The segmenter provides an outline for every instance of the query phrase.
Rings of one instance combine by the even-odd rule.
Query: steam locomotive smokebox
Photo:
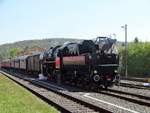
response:
[[[79,52],[80,54],[85,53],[91,53],[96,51],[96,47],[94,42],[91,40],[83,40],[79,45]]]

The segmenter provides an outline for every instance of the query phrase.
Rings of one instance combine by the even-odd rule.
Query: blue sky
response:
[[[116,33],[116,38],[120,41],[124,41],[124,30],[120,27],[125,24],[128,24],[128,40],[131,41],[137,36],[140,40],[145,41],[150,41],[150,0],[0,0],[0,44],[18,41],[22,40],[37,39],[61,37],[74,38],[85,38],[87,39],[94,38],[98,36],[108,36]]]

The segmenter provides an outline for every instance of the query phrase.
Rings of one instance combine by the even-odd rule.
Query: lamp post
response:
[[[120,27],[123,28],[125,31],[125,76],[127,79],[128,74],[127,69],[127,59],[128,55],[127,46],[127,24],[126,24],[123,26]]]

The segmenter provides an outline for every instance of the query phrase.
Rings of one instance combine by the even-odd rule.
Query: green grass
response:
[[[50,106],[48,104],[41,100],[37,97],[28,91],[26,90],[22,87],[10,80],[6,77],[4,75],[0,74],[0,113],[54,113],[58,112],[57,110]]]

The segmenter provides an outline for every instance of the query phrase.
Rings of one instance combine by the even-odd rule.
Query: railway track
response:
[[[145,106],[150,107],[150,97],[138,94],[137,94],[130,92],[123,91],[112,89],[106,89],[108,90],[103,89],[103,90],[94,91],[94,92],[110,96],[117,98],[119,98],[133,103]],[[90,90],[88,91],[92,91],[94,90]]]
[[[96,91],[98,90],[85,89],[82,91],[87,90],[90,92],[100,93],[106,95],[118,98],[131,102],[141,105],[147,106],[150,107],[150,97],[139,94],[137,94],[130,92],[122,91],[113,89],[109,89],[105,90],[105,89],[100,90]],[[80,90],[82,90],[81,88]]]
[[[137,97],[141,99],[150,100],[150,97],[145,96],[133,93],[129,92],[125,92],[117,90],[112,89],[108,89],[108,91],[120,94],[125,94],[126,95],[133,96]]]
[[[131,92],[121,91],[113,89],[109,89],[105,90],[106,89],[95,91],[94,89],[94,91],[90,89],[84,89],[87,90],[90,92],[93,91],[91,92],[99,93],[110,96],[122,99],[133,103],[145,106],[150,107],[150,97],[138,94],[133,93]]]
[[[132,93],[120,91],[118,90],[109,89],[106,91],[102,91],[99,93],[104,94],[110,96],[111,96],[125,100],[131,102],[141,105],[150,107],[150,97],[145,96]]]
[[[137,84],[124,83],[120,83],[120,86],[125,87],[134,88],[139,89],[143,89],[150,90],[150,87],[148,87]]]
[[[141,82],[145,82],[149,79],[147,78],[129,78],[124,77],[120,78],[123,80],[134,81]]]
[[[113,89],[109,89],[105,90],[106,89],[100,90],[94,90],[94,91],[90,89],[86,89],[86,88],[82,91],[87,90],[90,92],[100,93],[103,94],[114,97],[118,98],[131,102],[141,105],[147,106],[150,107],[150,97],[138,94],[137,94],[130,92],[122,91]],[[82,90],[81,88],[80,90]]]
[[[72,86],[64,85],[65,86],[61,85],[60,86],[47,81],[40,81],[34,78],[33,79],[26,76],[24,76],[21,74],[14,73],[12,74],[18,77],[22,80],[23,79],[26,81],[32,81],[32,84],[37,84],[35,85],[40,87],[40,90],[42,86],[43,87],[49,91],[55,92],[56,89],[56,94],[63,96],[65,93],[66,98],[76,98],[80,101],[82,101],[81,103],[79,102],[73,99],[70,99],[74,102],[78,103],[77,107],[73,104],[72,106],[69,102],[69,106],[61,102],[61,107],[63,108],[67,108],[67,110],[71,108],[73,108],[75,109],[68,112],[78,112],[76,111],[83,112],[100,112],[105,113],[109,112],[126,113],[140,113],[144,111],[146,111],[146,113],[149,113],[150,110],[149,109],[150,105],[149,100],[150,97],[145,97],[147,96],[135,94],[130,92],[120,91],[116,89],[114,90],[115,89],[102,90],[99,92],[81,89],[82,88],[76,88]],[[84,109],[81,106],[81,109],[80,110],[76,109],[78,106],[79,109],[80,105],[81,104],[87,109]],[[57,96],[52,96],[51,98],[55,97],[58,99],[54,101],[61,100],[62,97],[58,98]],[[89,105],[84,104],[84,102],[88,103]],[[95,106],[99,108],[94,108]],[[135,109],[133,109],[134,107],[135,105]],[[129,106],[125,106],[128,105],[129,103]],[[65,107],[63,106],[62,105],[65,105]],[[59,103],[59,102],[57,103],[58,105]],[[69,88],[66,87],[68,86]],[[109,99],[104,99],[107,98]],[[54,102],[55,103],[56,105],[56,102]],[[73,107],[68,107],[71,106]],[[101,108],[98,107],[100,106]],[[86,110],[89,109],[91,110]],[[138,111],[137,109],[138,107]],[[62,111],[61,109],[60,111]],[[104,109],[101,109],[102,108]]]
[[[12,80],[25,88],[30,91],[37,96],[49,104],[54,106],[59,110],[62,112],[67,113],[77,113],[75,112],[81,113],[85,112],[86,113],[100,113],[98,112],[105,113],[112,113],[112,112],[102,108],[98,106],[96,106],[85,101],[79,99],[68,94],[64,93],[66,91],[61,88],[56,87],[47,85],[35,80],[29,79],[23,77],[17,76],[12,76],[9,72],[9,74],[6,73],[1,71],[2,75],[3,74]]]

